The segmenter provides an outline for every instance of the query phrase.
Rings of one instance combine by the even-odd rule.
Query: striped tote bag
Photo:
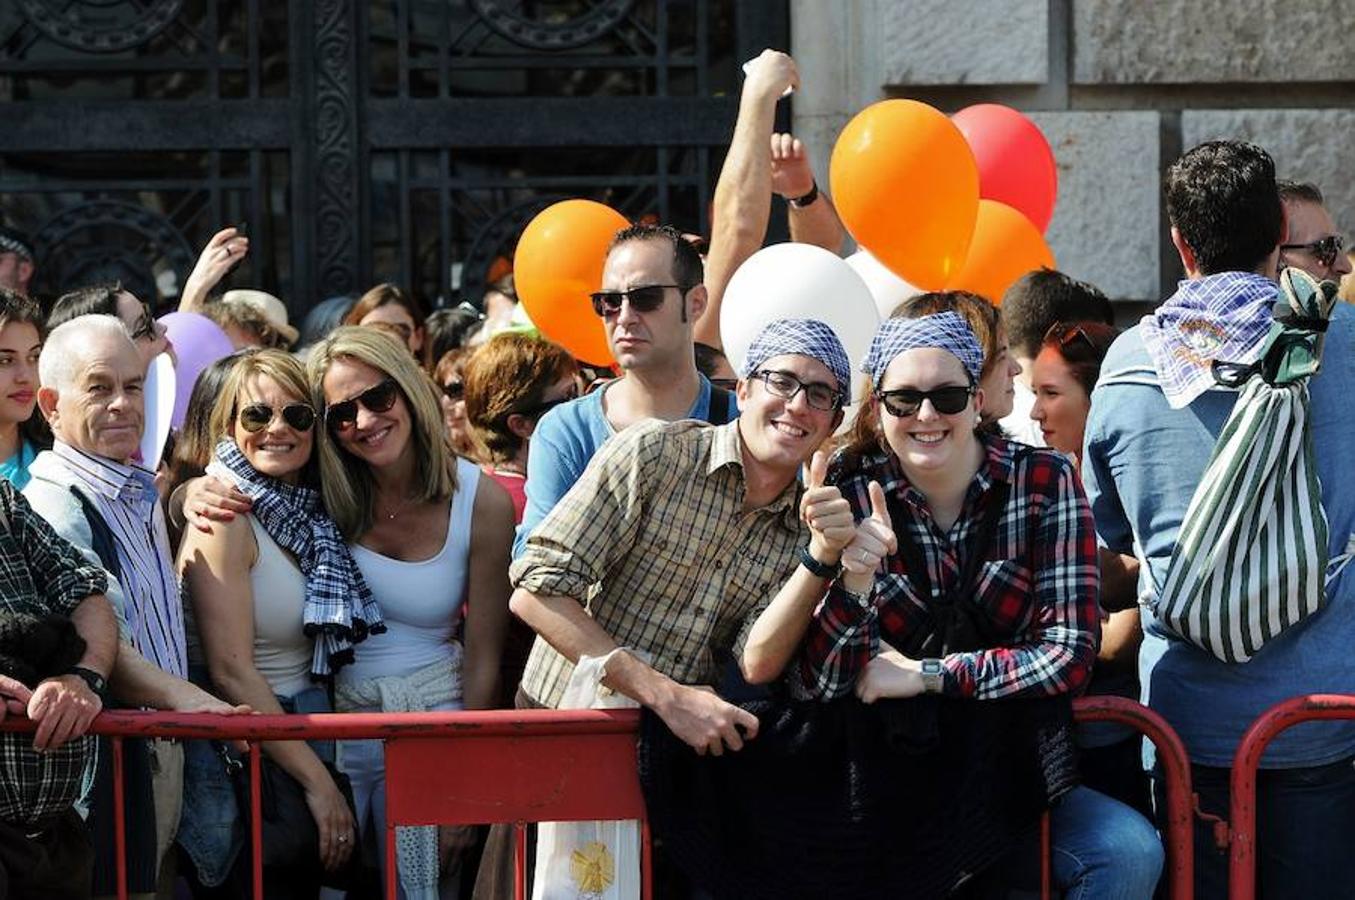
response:
[[[1258,362],[1248,366],[1215,362],[1215,379],[1222,385],[1242,388],[1190,504],[1153,611],[1168,629],[1227,663],[1246,662],[1269,640],[1317,611],[1326,600],[1325,582],[1328,559],[1328,529],[1312,450],[1308,379],[1318,370],[1325,330],[1338,287],[1291,268],[1281,274],[1282,301]]]

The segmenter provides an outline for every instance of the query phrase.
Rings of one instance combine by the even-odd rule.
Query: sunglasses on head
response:
[[[1345,244],[1344,238],[1339,235],[1329,235],[1309,243],[1297,244],[1280,244],[1280,250],[1303,250],[1311,253],[1318,263],[1325,267],[1331,267],[1344,248]]]
[[[1097,353],[1097,346],[1080,324],[1057,322],[1047,330],[1042,342],[1046,344],[1053,344],[1062,349],[1066,349],[1080,342],[1093,351]]]
[[[353,398],[325,406],[325,420],[327,427],[336,432],[345,430],[355,425],[359,406],[373,413],[383,413],[391,409],[398,395],[398,387],[393,379],[387,378]]]
[[[964,386],[945,386],[925,391],[909,388],[875,392],[876,398],[891,415],[900,418],[912,416],[916,414],[924,400],[930,400],[937,413],[944,415],[955,415],[965,410],[974,391],[972,384]]]
[[[240,425],[246,432],[255,433],[269,426],[274,419],[275,408],[265,403],[253,403],[240,408],[237,418]],[[310,405],[302,403],[295,403],[284,406],[279,413],[286,425],[295,430],[303,432],[311,429],[315,422],[316,416],[314,409]]]
[[[642,313],[652,312],[661,306],[665,298],[665,292],[669,289],[676,289],[685,293],[688,288],[674,284],[658,284],[636,287],[626,291],[603,291],[595,292],[590,295],[594,311],[598,316],[606,318],[620,313],[623,301],[628,301],[634,311]]]

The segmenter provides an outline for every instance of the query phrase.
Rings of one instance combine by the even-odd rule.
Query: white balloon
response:
[[[887,319],[901,302],[924,292],[905,281],[882,264],[863,248],[845,260],[860,275],[867,285],[872,295],[881,320]]]
[[[833,329],[847,353],[853,369],[852,399],[856,398],[866,385],[867,377],[858,370],[881,319],[868,286],[846,261],[821,247],[799,243],[781,243],[764,248],[747,259],[733,275],[725,291],[720,316],[721,335],[727,360],[738,370],[753,339],[766,324],[781,318],[817,319]]]

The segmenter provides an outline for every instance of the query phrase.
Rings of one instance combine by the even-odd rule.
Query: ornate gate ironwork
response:
[[[650,217],[704,233],[714,178],[734,120],[740,61],[788,41],[786,0],[295,0],[15,0],[0,6],[0,93],[9,121],[0,134],[0,219],[31,234],[40,252],[34,292],[49,294],[101,276],[119,277],[143,296],[173,302],[199,248],[220,225],[243,223],[252,239],[252,255],[230,283],[263,287],[284,296],[296,316],[327,295],[355,292],[380,279],[395,280],[435,305],[465,297],[477,302],[490,275],[504,266],[523,224],[546,203],[561,196],[587,196],[610,203],[632,218]]]

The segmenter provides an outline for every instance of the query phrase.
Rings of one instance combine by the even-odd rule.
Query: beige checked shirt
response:
[[[514,586],[541,595],[567,596],[578,600],[619,645],[648,653],[655,669],[683,684],[712,685],[718,679],[718,656],[741,648],[748,628],[798,565],[798,550],[809,538],[798,517],[799,484],[793,481],[770,505],[745,513],[741,445],[737,421],[717,427],[694,421],[638,423],[615,436],[600,449],[581,478],[534,531],[510,572]],[[573,666],[539,637],[532,648],[523,680],[525,694],[547,707],[557,707]]]

